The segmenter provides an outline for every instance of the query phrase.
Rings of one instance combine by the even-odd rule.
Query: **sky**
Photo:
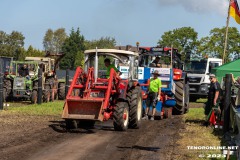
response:
[[[104,37],[112,37],[116,39],[117,45],[130,45],[134,46],[136,42],[140,42],[140,46],[156,46],[158,41],[165,32],[182,27],[192,27],[198,34],[199,39],[209,35],[210,30],[216,27],[220,28],[226,26],[227,13],[229,0],[0,0],[0,30],[9,34],[13,31],[20,31],[25,37],[25,46],[26,50],[30,45],[37,49],[43,49],[43,38],[47,30],[50,29],[55,30],[59,28],[65,28],[68,35],[73,27],[76,31],[78,27],[86,40],[95,40]],[[229,27],[236,27],[239,31],[240,27],[233,18],[230,18]]]

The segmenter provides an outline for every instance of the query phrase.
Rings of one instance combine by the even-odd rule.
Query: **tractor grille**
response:
[[[21,78],[18,77],[14,79],[14,81],[13,88],[16,89],[23,89],[24,91],[25,87],[25,82],[24,78],[21,77]]]
[[[201,85],[190,85],[190,93],[198,93],[200,86]]]
[[[189,84],[190,83],[200,83],[201,79],[201,77],[188,77]]]

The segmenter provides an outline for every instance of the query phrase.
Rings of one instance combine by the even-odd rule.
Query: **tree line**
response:
[[[55,52],[54,53],[62,52],[66,55],[61,61],[59,65],[61,69],[68,69],[66,68],[74,69],[78,66],[83,66],[84,62],[84,57],[83,53],[85,49],[104,48],[114,48],[116,45],[116,40],[111,37],[102,37],[96,40],[86,40],[84,36],[81,33],[79,28],[75,29],[72,28],[69,35],[66,32],[64,28],[60,28],[55,30],[49,29],[46,32],[43,38],[43,46],[44,50],[38,50],[30,45],[28,49],[24,49],[24,41],[25,37],[22,33],[17,31],[13,31],[9,34],[3,31],[0,31],[0,50],[1,56],[7,56],[12,57],[16,60],[23,60],[27,56],[45,56],[45,51]],[[215,28],[210,31],[209,36],[203,37],[200,39],[198,39],[198,34],[193,28],[189,27],[182,27],[165,32],[161,37],[156,44],[160,46],[173,46],[174,48],[178,48],[179,52],[184,56],[187,52],[193,55],[209,56],[210,57],[223,58],[224,43],[225,37],[225,27],[219,28]],[[239,57],[240,49],[240,35],[238,30],[234,27],[229,27],[227,51],[225,57],[225,62],[227,62],[231,59],[235,59]],[[103,59],[101,58],[98,60],[103,61]]]

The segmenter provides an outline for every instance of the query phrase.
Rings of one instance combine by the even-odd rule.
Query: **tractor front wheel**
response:
[[[128,103],[124,102],[118,102],[115,107],[114,110],[113,115],[113,119],[114,129],[117,131],[126,131],[128,127],[129,121],[129,110]]]
[[[142,95],[141,90],[139,86],[136,87],[132,89],[127,93],[127,97],[129,104],[130,115],[129,126],[130,128],[134,128],[135,129],[140,127],[140,123],[142,115]]]
[[[43,93],[43,102],[47,102],[46,103],[50,101],[50,95],[51,97],[50,89],[50,85],[45,85],[45,87]]]
[[[60,100],[64,100],[65,98],[65,83],[59,83],[58,90],[58,99]]]

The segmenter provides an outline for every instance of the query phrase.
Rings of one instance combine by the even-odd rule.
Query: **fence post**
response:
[[[65,90],[65,98],[67,96],[69,85],[69,69],[67,69],[66,72],[66,77]]]
[[[225,88],[224,103],[224,121],[223,132],[225,133],[229,131],[230,115],[230,111],[231,97],[231,93],[232,79],[232,75],[230,74],[226,74],[225,81]]]
[[[41,66],[38,70],[38,93],[37,104],[41,104],[42,102],[42,69]]]
[[[3,64],[1,58],[0,61],[0,110],[3,110],[3,100],[4,102],[3,97],[3,75],[4,77],[3,68]]]

